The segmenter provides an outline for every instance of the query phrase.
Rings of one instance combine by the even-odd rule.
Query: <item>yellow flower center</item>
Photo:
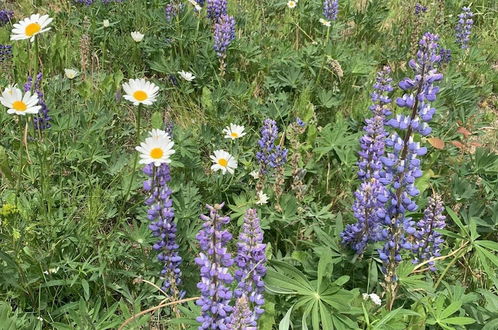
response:
[[[25,111],[27,109],[27,105],[24,102],[20,101],[14,101],[12,105],[13,109],[17,111]]]
[[[239,134],[235,132],[231,132],[230,136],[231,134],[231,137],[236,138],[240,135]]]
[[[136,100],[141,101],[143,101],[147,99],[148,97],[147,93],[141,90],[137,90],[139,91],[134,92],[133,96]]]
[[[32,23],[28,25],[27,25],[25,29],[25,34],[30,37],[31,37],[37,33],[41,30],[41,25],[37,23]]]
[[[222,166],[223,167],[227,167],[228,163],[228,160],[223,158],[221,158],[218,160],[218,164]]]
[[[164,154],[163,150],[160,148],[153,148],[150,153],[150,156],[154,159],[160,159]]]

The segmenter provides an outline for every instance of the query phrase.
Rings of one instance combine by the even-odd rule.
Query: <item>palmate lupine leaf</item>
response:
[[[349,280],[349,276],[343,276],[333,281],[328,280],[327,275],[331,273],[332,253],[329,249],[329,252],[324,252],[319,261],[316,280],[311,281],[299,270],[295,267],[286,263],[279,261],[272,261],[273,269],[269,269],[266,279],[266,286],[269,291],[278,294],[295,296],[295,301],[291,308],[287,311],[279,326],[279,330],[285,330],[289,328],[295,312],[302,309],[302,329],[308,329],[308,325],[311,324],[313,330],[326,329],[349,329],[358,327],[355,323],[344,314],[349,314],[361,311],[351,308],[350,303],[358,293],[345,290],[341,287]]]

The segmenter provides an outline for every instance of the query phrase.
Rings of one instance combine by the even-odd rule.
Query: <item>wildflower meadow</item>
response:
[[[264,0],[0,0],[0,330],[33,329],[211,329],[230,330],[457,329],[498,330],[498,2],[494,0]]]

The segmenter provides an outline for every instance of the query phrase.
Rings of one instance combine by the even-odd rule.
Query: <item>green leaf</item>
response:
[[[464,325],[466,325],[475,323],[475,320],[471,318],[467,317],[454,317],[450,318],[447,318],[441,321],[447,324]]]
[[[280,322],[279,325],[279,330],[288,330],[290,326],[290,318],[294,305],[286,312],[286,313],[284,317]]]
[[[158,111],[154,111],[151,117],[151,124],[153,129],[162,129],[163,127],[163,120],[162,113]]]
[[[439,319],[445,319],[449,316],[453,314],[457,311],[458,311],[462,304],[461,302],[457,301],[456,301],[452,303],[441,312],[438,316]]]

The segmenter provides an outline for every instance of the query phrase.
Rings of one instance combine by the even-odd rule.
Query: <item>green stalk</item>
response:
[[[124,207],[128,199],[134,179],[136,170],[137,167],[139,154],[135,151],[134,161],[133,164],[131,178],[127,189],[121,206],[118,214],[118,218],[122,218],[121,217],[123,213]],[[138,112],[136,122],[136,143],[137,147],[140,144],[141,114],[142,105],[140,103],[138,107]]]
[[[20,210],[20,206],[18,203],[18,198],[20,193],[20,189],[22,177],[22,172],[23,154],[22,150],[23,142],[23,123],[22,116],[18,116],[19,118],[19,129],[20,133],[19,150],[19,157],[18,155],[19,161],[18,174],[16,187],[15,204],[18,210],[19,208]]]
[[[326,63],[326,55],[325,55],[321,66],[320,67],[319,72],[316,79],[315,84],[315,86],[318,82],[319,84],[319,80],[321,76],[323,69]],[[330,34],[330,27],[327,27],[326,39],[323,46],[325,49],[325,47],[328,42]]]

